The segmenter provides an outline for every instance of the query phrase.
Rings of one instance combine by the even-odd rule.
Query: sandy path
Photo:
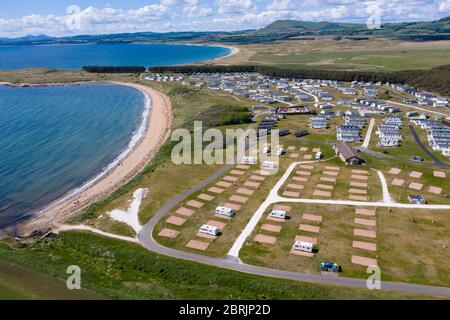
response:
[[[120,164],[114,168],[95,183],[80,193],[52,206],[50,206],[35,217],[18,226],[17,230],[21,235],[26,235],[36,230],[50,226],[55,223],[60,223],[66,220],[84,208],[113,192],[128,182],[142,170],[150,161],[159,150],[170,134],[173,119],[171,103],[168,97],[149,87],[138,84],[111,82],[115,84],[130,86],[143,91],[150,96],[152,101],[151,114],[145,136]]]

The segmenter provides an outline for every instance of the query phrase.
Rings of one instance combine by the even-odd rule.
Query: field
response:
[[[19,299],[48,299],[52,300],[87,299],[102,299],[102,296],[85,290],[77,291],[79,290],[67,290],[66,284],[62,281],[42,273],[22,267],[16,264],[0,261],[0,300]]]
[[[32,269],[44,272],[58,278],[65,279],[67,266],[75,264],[82,268],[82,287],[97,292],[106,297],[118,299],[249,299],[257,300],[276,299],[415,299],[431,297],[418,295],[365,290],[303,283],[254,276],[215,268],[153,254],[138,246],[83,233],[66,233],[56,238],[48,238],[36,244],[33,248],[17,251],[0,244],[0,259],[14,262]]]
[[[377,224],[375,228],[355,224],[355,207],[314,205],[308,204],[286,204],[292,207],[289,220],[278,225],[282,226],[281,232],[277,234],[269,233],[261,230],[261,225],[268,222],[263,218],[252,235],[252,239],[258,234],[269,234],[277,238],[277,242],[273,245],[262,244],[255,241],[248,242],[241,252],[241,259],[247,263],[310,273],[320,273],[319,264],[321,260],[333,261],[339,263],[343,268],[342,276],[366,277],[366,267],[351,263],[351,256],[356,255],[378,260],[382,275],[382,279],[387,280],[439,285],[447,286],[450,280],[446,261],[450,256],[448,245],[450,239],[446,231],[450,225],[450,218],[442,211],[411,210],[378,208],[374,217]],[[303,257],[294,255],[290,253],[294,240],[297,235],[314,237],[318,239],[317,245],[318,251],[313,257]],[[377,247],[376,252],[369,251],[352,247],[352,240],[375,243]],[[354,228],[376,231],[376,239],[370,239],[353,235]],[[299,230],[300,223],[320,226],[320,233],[313,233]],[[320,224],[309,222],[302,218],[304,213],[322,216],[323,220]]]
[[[268,44],[259,44],[239,45],[240,52],[236,55],[219,60],[212,63],[227,64],[257,64],[270,65],[288,68],[317,68],[324,69],[382,71],[391,71],[415,69],[427,69],[441,65],[450,64],[450,57],[448,53],[450,46],[450,41],[418,42],[408,42],[377,38],[361,41],[337,41],[327,38],[318,38],[314,40],[300,40],[280,41]]]

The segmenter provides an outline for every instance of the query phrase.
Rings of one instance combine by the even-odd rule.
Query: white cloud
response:
[[[344,21],[365,23],[371,13],[367,10],[372,5],[376,4],[380,6],[382,22],[390,22],[414,20],[429,20],[438,19],[450,14],[450,0],[299,0],[152,0],[151,4],[138,8],[126,10],[109,6],[101,8],[89,7],[82,10],[75,16],[80,19],[80,28],[73,30],[67,26],[67,16],[45,15],[35,14],[13,19],[0,15],[0,37],[14,37],[29,34],[43,33],[54,36],[80,34],[89,34],[146,31],[157,31],[161,32],[172,31],[233,30],[255,28],[262,27],[278,19],[295,19],[309,21]]]
[[[445,12],[450,13],[450,0],[443,0],[439,1],[439,12]]]
[[[295,7],[291,2],[290,0],[275,0],[270,4],[268,5],[266,9],[269,11],[281,11],[294,10],[294,6]]]
[[[233,15],[242,14],[251,11],[255,9],[255,7],[252,1],[253,0],[217,0],[216,3],[218,7],[218,13],[221,14],[228,14]]]

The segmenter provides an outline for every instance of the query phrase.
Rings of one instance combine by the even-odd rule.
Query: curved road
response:
[[[446,168],[450,168],[450,165],[442,161],[435,156],[423,143],[417,133],[413,125],[409,123],[409,128],[412,134],[415,141],[422,150],[434,161],[434,165],[437,166]]]
[[[363,288],[367,288],[366,280],[362,279],[343,277],[334,277],[287,271],[256,266],[248,265],[240,262],[236,257],[214,258],[192,253],[165,247],[156,242],[153,236],[153,231],[159,221],[179,203],[190,195],[204,188],[208,185],[213,182],[226,172],[231,169],[232,165],[224,165],[212,175],[194,187],[186,191],[172,199],[163,206],[157,212],[143,228],[137,236],[140,244],[149,250],[160,254],[176,258],[204,264],[211,266],[257,275],[283,279],[314,283]],[[381,290],[396,291],[450,297],[450,288],[412,284],[398,282],[382,281]]]

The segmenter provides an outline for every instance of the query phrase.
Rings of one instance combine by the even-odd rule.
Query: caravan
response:
[[[271,148],[268,146],[267,146],[263,148],[263,154],[270,154],[271,152]]]
[[[270,212],[270,217],[276,218],[279,219],[286,219],[286,211],[280,210],[272,210],[271,214]]]
[[[312,253],[314,247],[312,243],[300,241],[295,241],[295,242],[292,248],[297,251],[300,251]]]
[[[216,227],[205,224],[200,227],[199,232],[205,234],[213,236],[218,236],[220,232],[218,228]]]
[[[257,158],[252,156],[244,156],[243,158],[242,156],[242,161],[240,161],[244,164],[256,164],[257,162]]]
[[[218,206],[217,208],[216,206],[215,213],[218,215],[229,217],[234,217],[235,213],[231,208],[220,206]]]
[[[278,164],[276,162],[268,161],[264,161],[262,165],[262,167],[271,169],[275,169],[278,168]]]
[[[315,157],[317,161],[318,160],[321,160],[322,156],[322,154],[319,150],[319,152],[317,152]]]

